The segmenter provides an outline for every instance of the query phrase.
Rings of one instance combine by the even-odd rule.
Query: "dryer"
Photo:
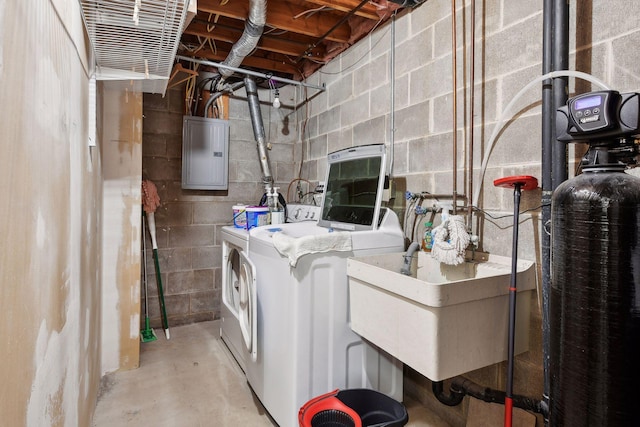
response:
[[[233,226],[224,226],[221,230],[222,252],[222,294],[220,336],[243,371],[246,371],[246,358],[255,358],[257,349],[254,343],[257,336],[254,313],[257,302],[257,294],[255,288],[255,268],[248,256],[249,238],[249,230]],[[290,204],[287,213],[287,222],[311,222],[316,223],[320,215],[320,206],[297,204]]]
[[[255,268],[247,256],[248,254],[249,234],[248,230],[231,226],[226,226],[221,229],[222,251],[222,294],[220,336],[244,372],[246,368],[247,351],[243,350],[246,346],[241,328],[247,329],[253,320],[248,318],[248,313],[252,312],[248,305],[253,302],[248,299],[250,289],[255,288]],[[244,322],[243,326],[241,326],[241,314]]]

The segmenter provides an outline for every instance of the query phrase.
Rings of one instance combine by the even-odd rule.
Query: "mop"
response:
[[[161,314],[163,328],[167,339],[170,339],[170,335],[165,306],[162,282],[158,256],[155,221],[154,213],[160,204],[160,199],[158,195],[156,186],[150,180],[142,180],[143,215],[146,215],[152,243],[156,277]]]
[[[433,240],[431,254],[433,258],[442,263],[449,265],[457,265],[463,263],[465,260],[466,249],[470,241],[470,237],[466,230],[465,222],[463,217],[458,215],[449,216],[443,212],[443,223],[433,229]]]
[[[144,288],[145,308],[145,327],[140,332],[140,337],[142,342],[151,342],[157,340],[154,330],[150,326],[149,312],[148,303],[148,285],[147,274],[146,261],[147,259],[146,242],[145,217],[143,210],[142,221],[143,259],[142,263],[143,267]]]

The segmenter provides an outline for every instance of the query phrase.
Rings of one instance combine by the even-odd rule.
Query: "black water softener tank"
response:
[[[552,199],[551,291],[549,297],[550,347],[549,351],[550,389],[549,426],[603,427],[640,426],[640,410],[638,392],[640,385],[640,178],[625,173],[625,161],[637,155],[638,146],[633,138],[613,138],[619,134],[629,135],[639,124],[636,110],[636,122],[628,126],[609,126],[608,132],[595,132],[594,139],[588,139],[591,131],[587,128],[581,140],[578,134],[584,130],[573,127],[573,140],[590,143],[591,147],[581,175],[562,184],[555,190]],[[575,113],[590,109],[588,116],[609,108],[614,121],[620,118],[621,101],[608,100],[612,105],[600,105],[595,98],[575,106],[569,102],[563,113],[569,118],[568,129],[572,129],[572,120],[585,115]],[[613,96],[618,93],[603,92]],[[560,117],[559,124],[567,118]]]

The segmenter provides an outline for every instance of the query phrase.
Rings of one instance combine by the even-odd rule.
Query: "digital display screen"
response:
[[[601,105],[601,96],[597,95],[593,96],[591,96],[583,98],[577,99],[575,100],[574,107],[577,110],[579,110],[593,107]]]

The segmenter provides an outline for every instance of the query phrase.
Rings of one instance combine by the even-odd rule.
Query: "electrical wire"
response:
[[[191,78],[186,81],[185,87],[185,114],[192,114],[192,107],[195,100],[195,96],[196,80],[195,78]],[[199,64],[190,64],[190,68],[194,71],[198,71]]]
[[[297,19],[301,17],[301,16],[305,16],[305,20],[306,19],[314,14],[318,12],[320,12],[326,9],[332,10],[326,6],[321,6],[313,9],[309,9],[299,13],[299,14],[293,16],[293,19]]]
[[[513,217],[514,215],[513,213],[509,214],[506,214],[498,216],[492,215],[487,211],[478,207],[474,206],[473,205],[473,210],[476,211],[480,212],[492,219],[495,220]],[[533,208],[518,212],[521,214],[523,214],[541,209],[543,207],[550,206],[551,204],[549,203],[545,203],[547,204],[542,204]]]

